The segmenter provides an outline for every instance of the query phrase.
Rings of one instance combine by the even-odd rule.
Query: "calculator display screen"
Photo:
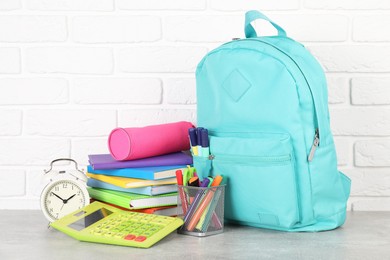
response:
[[[106,217],[113,213],[112,212],[104,208],[102,208],[98,210],[74,222],[69,225],[69,227],[79,231],[89,226]]]

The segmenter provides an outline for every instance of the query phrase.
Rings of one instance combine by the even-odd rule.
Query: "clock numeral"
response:
[[[81,197],[79,201],[82,203],[83,201],[83,199]]]
[[[51,204],[51,200],[47,200],[46,204],[47,202],[47,204]]]
[[[71,189],[74,190],[74,185],[73,186],[72,184]]]
[[[63,186],[63,188],[67,188],[67,183],[64,183]]]
[[[59,186],[56,186],[55,189],[55,191],[59,191]]]
[[[49,196],[52,197],[53,196],[53,192],[50,192]]]
[[[50,208],[49,211],[52,212],[53,212],[53,208]]]

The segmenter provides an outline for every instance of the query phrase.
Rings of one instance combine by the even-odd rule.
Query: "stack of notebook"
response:
[[[89,155],[89,164],[87,173],[88,179],[87,185],[89,193],[92,199],[104,202],[125,209],[135,210],[148,213],[152,213],[166,215],[173,215],[176,213],[177,197],[177,182],[175,176],[176,170],[184,170],[188,165],[192,164],[192,157],[184,153],[179,152],[175,153],[128,161],[117,161],[109,154],[103,154]]]

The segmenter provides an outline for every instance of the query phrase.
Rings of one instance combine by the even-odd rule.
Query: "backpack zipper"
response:
[[[291,155],[271,156],[251,156],[249,155],[247,156],[219,154],[220,155],[210,154],[208,157],[209,160],[219,160],[231,162],[241,163],[248,162],[248,164],[258,163],[261,164],[280,164],[287,163],[291,161]]]
[[[316,150],[319,145],[320,140],[319,138],[319,134],[318,127],[315,132],[314,140],[308,156],[308,161],[311,162],[313,160],[315,153]]]

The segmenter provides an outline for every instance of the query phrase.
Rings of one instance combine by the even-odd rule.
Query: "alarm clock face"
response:
[[[41,204],[43,212],[49,220],[54,221],[79,209],[80,209],[89,204],[88,197],[86,199],[86,189],[75,182],[68,180],[60,180],[54,182],[46,187],[44,191],[43,191]]]

